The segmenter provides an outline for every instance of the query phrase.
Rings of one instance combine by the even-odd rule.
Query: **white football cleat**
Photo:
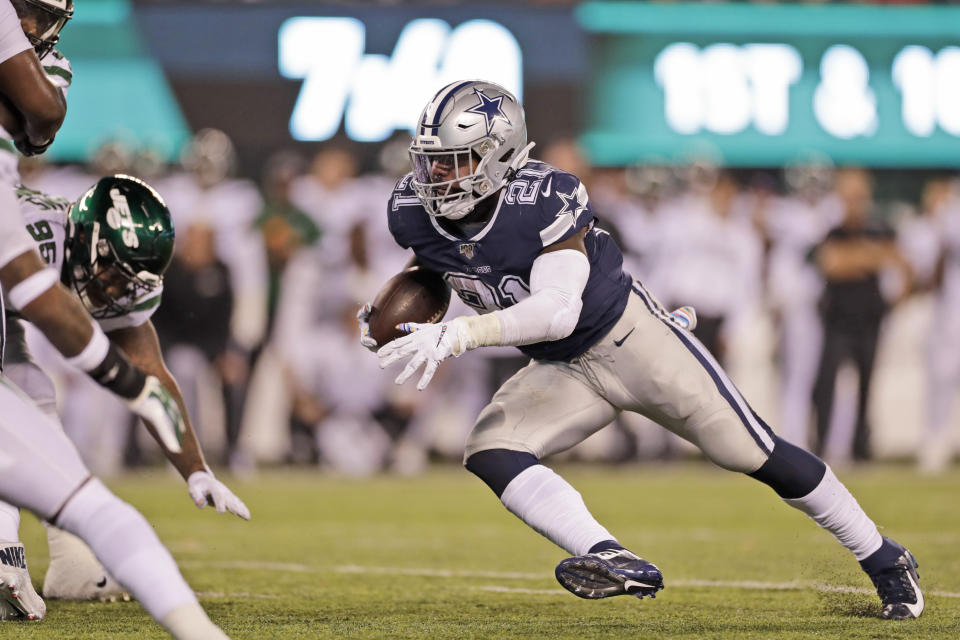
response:
[[[34,588],[27,567],[24,546],[21,542],[0,542],[0,620],[42,620],[46,613],[46,605]]]
[[[46,573],[42,589],[43,597],[51,599],[89,601],[96,600],[103,602],[131,601],[130,595],[105,569],[82,540],[63,530],[47,525],[48,539],[50,550],[50,564]]]

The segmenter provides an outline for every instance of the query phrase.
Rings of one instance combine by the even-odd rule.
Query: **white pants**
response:
[[[928,333],[927,356],[927,427],[925,436],[935,438],[948,432],[953,414],[953,406],[960,380],[960,313],[956,308],[952,308],[937,300],[931,328]]]
[[[822,323],[814,304],[785,308],[782,329],[782,389],[779,431],[784,438],[799,446],[806,448],[809,438],[813,387],[816,379],[823,339]]]
[[[57,405],[55,385],[51,379],[38,365],[31,361],[7,361],[3,373],[8,381],[13,383],[18,390],[22,391],[37,408],[46,415],[58,422],[57,413]]]
[[[499,448],[529,452],[540,458],[570,448],[611,422],[622,410],[642,414],[699,447],[708,458],[725,469],[752,473],[765,462],[774,445],[772,433],[755,415],[715,360],[692,334],[678,327],[661,305],[641,287],[635,284],[626,309],[612,331],[574,362],[533,361],[504,383],[481,413],[466,443],[465,457],[484,450]]]
[[[12,504],[30,510],[42,519],[51,520],[60,510],[69,498],[90,475],[74,446],[55,422],[41,411],[31,400],[4,377],[0,375],[0,441],[3,445],[0,449],[0,498]]]

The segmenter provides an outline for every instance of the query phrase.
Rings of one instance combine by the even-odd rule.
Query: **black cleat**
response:
[[[888,538],[884,538],[884,543],[901,552],[892,565],[873,571],[867,571],[875,587],[884,607],[881,613],[881,618],[898,620],[918,618],[924,609],[924,599],[919,585],[918,564],[910,551]]]
[[[587,599],[598,599],[621,595],[633,595],[641,599],[646,596],[655,597],[656,592],[664,588],[662,572],[655,566],[626,549],[621,548],[605,550],[565,559],[556,566],[555,574],[561,585],[576,596]]]

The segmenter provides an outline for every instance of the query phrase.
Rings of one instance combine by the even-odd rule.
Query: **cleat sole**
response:
[[[556,577],[562,586],[573,594],[584,599],[600,599],[622,595],[632,595],[640,599],[648,596],[654,598],[656,593],[664,588],[662,583],[643,582],[627,578],[613,570],[605,563],[592,559],[576,558],[561,562],[556,569]]]

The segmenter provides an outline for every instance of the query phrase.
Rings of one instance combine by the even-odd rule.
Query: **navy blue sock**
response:
[[[903,548],[898,544],[889,539],[884,536],[882,546],[876,551],[866,558],[860,561],[861,568],[869,574],[873,574],[879,571],[893,566],[903,552]]]
[[[498,497],[501,497],[508,484],[523,471],[531,466],[539,464],[538,458],[531,453],[504,449],[492,449],[478,452],[470,456],[465,463],[466,468],[476,475],[488,485]]]
[[[605,540],[594,545],[589,549],[588,553],[595,553],[608,550],[615,550],[626,549],[615,540]]]
[[[796,499],[808,495],[818,486],[826,471],[826,464],[813,454],[774,435],[775,446],[767,461],[757,470],[748,475],[768,485],[783,499]]]

